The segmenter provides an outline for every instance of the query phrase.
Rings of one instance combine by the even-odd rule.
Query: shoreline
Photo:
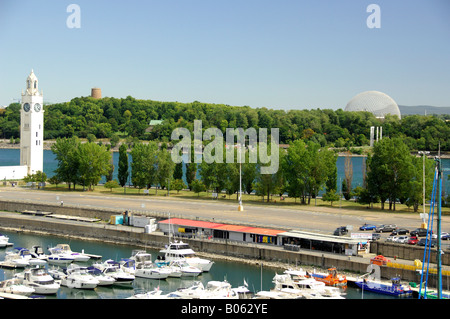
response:
[[[0,139],[0,149],[20,149],[20,144],[13,144],[9,143],[9,140],[4,139]],[[54,140],[45,140],[43,148],[45,150],[51,150],[51,146],[57,142]],[[450,152],[441,151],[440,157],[443,159],[450,159]],[[438,155],[438,151],[431,151],[427,156],[427,158],[433,158]],[[335,153],[340,157],[344,157],[348,155],[346,152],[338,151]],[[367,157],[367,155],[361,154],[355,154],[351,153],[349,157]],[[114,152],[119,152],[119,147],[121,143],[118,143],[115,147],[110,149]],[[420,156],[415,150],[410,152],[411,155]],[[103,139],[98,140],[103,142]]]

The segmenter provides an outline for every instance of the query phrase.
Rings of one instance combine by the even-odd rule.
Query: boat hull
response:
[[[149,269],[136,269],[135,274],[136,277],[138,277],[150,279],[167,279],[170,274],[170,272],[165,272],[157,271]]]
[[[356,281],[355,283],[357,286],[365,291],[368,291],[376,293],[381,294],[399,297],[411,297],[412,295],[412,290],[397,289],[390,285],[381,284],[373,283],[368,283],[361,281]]]

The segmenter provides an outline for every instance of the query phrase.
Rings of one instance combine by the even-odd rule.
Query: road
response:
[[[59,204],[62,199],[65,205],[87,208],[114,209],[122,211],[170,213],[170,217],[208,219],[223,223],[243,223],[261,227],[292,229],[330,234],[339,226],[353,225],[353,232],[357,231],[362,224],[367,223],[378,225],[383,224],[392,224],[412,230],[420,226],[421,221],[418,213],[407,213],[381,212],[365,209],[359,211],[344,209],[338,207],[300,206],[291,208],[243,203],[244,211],[239,212],[237,203],[226,202],[219,200],[198,200],[177,198],[176,196],[166,197],[138,195],[116,195],[96,194],[85,192],[58,192],[4,187],[0,189],[0,200],[8,200],[50,204]],[[450,216],[442,216],[442,231],[450,232]]]

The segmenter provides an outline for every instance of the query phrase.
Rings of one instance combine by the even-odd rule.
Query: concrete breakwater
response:
[[[0,227],[45,233],[50,234],[83,238],[108,242],[154,248],[158,249],[168,243],[168,238],[160,232],[146,233],[143,228],[120,225],[112,225],[107,222],[112,215],[120,213],[116,211],[52,205],[21,202],[0,201],[0,211],[10,211],[0,213]],[[371,260],[360,256],[347,256],[304,249],[297,251],[286,250],[281,246],[274,246],[266,244],[254,244],[234,242],[223,240],[215,240],[192,238],[183,238],[183,241],[187,242],[199,253],[215,255],[225,259],[234,259],[245,262],[256,263],[262,262],[267,266],[286,268],[294,266],[307,267],[317,267],[325,269],[329,267],[336,267],[339,271],[358,275],[366,273]],[[405,281],[420,282],[420,276],[416,270],[396,268],[381,266],[381,277],[386,280],[398,275]],[[88,217],[101,219],[101,222],[88,222],[72,220],[62,220],[39,216],[26,215],[12,212],[21,212],[26,210],[34,211],[51,212],[57,214]],[[443,286],[447,288],[449,281],[448,276],[444,276]],[[167,216],[152,216],[158,218],[167,218]],[[372,245],[373,249],[378,249]]]

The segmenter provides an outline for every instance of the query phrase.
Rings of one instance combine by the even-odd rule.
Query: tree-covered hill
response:
[[[45,105],[44,125],[45,129],[45,139],[55,139],[59,137],[82,137],[94,136],[98,138],[111,138],[118,135],[138,138],[142,140],[154,140],[169,141],[173,128],[184,127],[193,131],[193,120],[201,120],[203,128],[214,127],[220,128],[225,134],[225,128],[268,128],[279,128],[281,145],[300,139],[316,142],[322,146],[347,147],[369,145],[370,126],[383,126],[383,136],[402,138],[411,149],[437,151],[440,145],[442,151],[450,151],[450,115],[407,115],[400,119],[388,115],[384,121],[375,118],[373,114],[366,112],[347,112],[340,109],[283,110],[205,103],[195,101],[191,103],[167,102],[148,100],[139,100],[129,96],[125,98],[110,98],[94,99],[90,97],[76,97],[69,102]],[[7,108],[0,110],[0,137],[7,139],[19,137],[20,113],[20,104],[12,103]],[[150,120],[163,120],[161,124],[149,128]]]

